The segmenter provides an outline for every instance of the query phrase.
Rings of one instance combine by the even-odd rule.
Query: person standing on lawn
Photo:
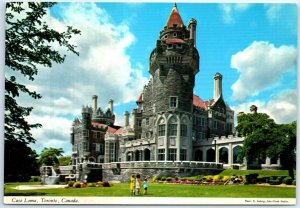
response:
[[[136,182],[135,186],[137,194],[138,196],[140,193],[140,189],[141,185],[140,176],[138,173],[136,176]]]
[[[130,188],[131,196],[134,196],[135,194],[135,185],[136,187],[135,182],[136,184],[135,176],[133,173],[130,178]]]
[[[147,178],[145,175],[143,183],[144,192],[144,195],[147,195],[148,185]]]

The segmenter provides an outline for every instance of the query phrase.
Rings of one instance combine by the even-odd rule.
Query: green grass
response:
[[[278,187],[264,186],[266,187],[251,185],[230,185],[226,186],[222,185],[194,185],[172,184],[162,184],[150,183],[147,197],[217,197],[252,198],[296,198],[296,187]],[[75,188],[64,189],[64,188],[55,189],[25,190],[17,190],[12,189],[18,185],[38,184],[36,183],[6,183],[5,196],[84,196],[82,197],[111,196],[126,197],[130,196],[129,188],[129,184],[123,183],[115,184],[111,187],[97,187]]]

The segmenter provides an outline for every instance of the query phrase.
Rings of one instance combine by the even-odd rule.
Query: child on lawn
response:
[[[144,192],[144,195],[147,195],[147,191],[148,187],[147,177],[145,175],[143,183]]]
[[[130,188],[131,196],[134,196],[135,194],[135,185],[136,187],[135,182],[136,182],[135,179],[135,175],[133,175],[135,174],[131,175],[130,180]]]
[[[138,173],[136,176],[136,184],[135,185],[137,186],[135,186],[137,194],[138,196],[140,193],[140,184],[141,186],[140,182],[141,184],[140,180],[140,176]]]

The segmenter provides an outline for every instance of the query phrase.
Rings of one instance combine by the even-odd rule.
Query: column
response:
[[[180,161],[180,157],[181,145],[181,137],[180,133],[181,129],[181,122],[179,116],[177,118],[178,123],[177,121],[177,129],[176,144],[177,152],[176,156],[176,160],[179,161]],[[187,154],[188,156],[188,153]]]
[[[219,163],[219,154],[218,145],[215,145],[215,156],[216,158],[215,159],[216,163]]]
[[[204,147],[202,147],[202,157],[204,162],[208,161],[207,160],[206,155],[206,148]]]
[[[232,143],[229,143],[228,154],[228,165],[232,165],[233,163],[233,154]]]
[[[168,125],[167,120],[166,118],[165,131],[164,145],[165,147],[165,161],[167,161],[168,153]]]
[[[269,166],[271,165],[271,159],[268,157],[266,157],[266,165]]]

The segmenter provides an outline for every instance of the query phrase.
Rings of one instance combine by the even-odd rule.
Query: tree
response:
[[[32,124],[28,123],[25,118],[30,115],[34,107],[26,107],[19,104],[16,99],[22,94],[30,97],[34,99],[40,99],[41,95],[34,91],[28,89],[27,85],[20,82],[20,77],[24,77],[30,81],[34,81],[35,76],[41,66],[51,68],[53,63],[63,63],[66,55],[60,54],[59,50],[52,47],[55,44],[60,45],[59,49],[65,49],[79,55],[75,49],[76,47],[68,42],[72,36],[80,33],[80,31],[68,26],[65,32],[59,32],[50,28],[43,19],[46,14],[48,9],[56,3],[42,2],[8,2],[6,5],[6,24],[5,47],[5,122],[4,126],[5,130],[5,178],[9,177],[12,181],[12,177],[18,175],[27,175],[23,173],[29,167],[36,162],[36,157],[28,144],[36,142],[31,133],[31,129],[41,127],[38,123]],[[20,165],[15,168],[10,168],[15,166]],[[17,177],[15,180],[19,180]]]
[[[62,156],[58,158],[59,161],[59,165],[62,166],[66,166],[70,164],[71,158],[70,156]]]
[[[62,47],[78,55],[74,45],[69,44],[68,40],[75,34],[79,34],[81,31],[68,27],[66,32],[59,32],[49,28],[46,22],[41,21],[47,12],[48,8],[52,7],[56,3],[42,2],[41,3],[33,2],[26,3],[20,2],[10,2],[6,4],[6,20],[5,61],[6,69],[9,73],[10,69],[16,74],[22,75],[32,81],[37,74],[39,66],[51,67],[53,63],[63,63],[65,59],[65,55],[61,55],[60,52],[52,47],[54,43],[58,43],[60,47]],[[22,93],[36,99],[41,98],[41,95],[34,91],[29,90],[25,84],[19,83],[16,76],[5,73],[5,140],[25,142],[27,144],[35,141],[30,132],[31,128],[36,128],[42,126],[39,124],[30,124],[26,121],[25,117],[29,115],[33,108],[20,106],[15,99]],[[25,16],[22,18],[17,18],[17,16]],[[28,9],[23,9],[28,5]]]
[[[39,167],[37,163],[37,158],[38,156],[35,151],[30,148],[25,144],[21,142],[17,141],[6,141],[5,144],[5,157],[6,161],[10,161],[4,164],[4,181],[6,182],[19,181],[19,182],[24,181],[28,181],[32,175],[39,175]]]
[[[248,161],[252,161],[256,159],[261,159],[266,157],[272,158],[276,158],[280,157],[282,166],[289,170],[289,175],[294,178],[293,168],[295,167],[295,160],[296,138],[296,122],[292,122],[291,124],[276,124],[274,120],[270,118],[267,114],[261,113],[256,113],[252,114],[248,113],[249,114],[243,114],[238,116],[238,125],[236,128],[239,134],[245,137],[243,147],[239,153],[239,160],[241,161],[245,156]]]
[[[51,148],[44,148],[41,153],[38,161],[41,166],[43,165],[50,166],[57,166],[59,165],[59,161],[58,157],[63,155],[61,154],[64,152],[62,148],[55,148],[49,147]]]

